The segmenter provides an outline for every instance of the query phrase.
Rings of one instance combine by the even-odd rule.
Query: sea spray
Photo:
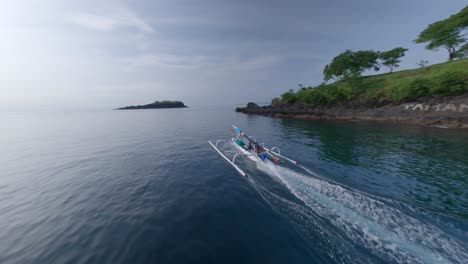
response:
[[[443,232],[435,226],[419,220],[388,204],[357,191],[351,190],[338,185],[332,184],[322,179],[312,178],[283,167],[277,166],[270,162],[263,163],[259,162],[257,166],[260,170],[272,176],[281,182],[316,215],[327,220],[355,244],[360,245],[368,249],[377,256],[392,261],[401,263],[405,262],[434,263],[461,263],[468,258],[468,254],[460,241]],[[292,202],[287,202],[283,199],[281,203],[311,223],[318,224],[317,220],[312,221],[309,217],[313,215],[302,207]],[[286,209],[278,205],[279,196],[259,191],[263,198],[279,213],[284,213]],[[325,225],[320,225],[319,229],[330,231]],[[312,176],[316,174],[310,170]]]
[[[358,250],[353,242],[338,230],[327,228],[330,225],[327,219],[322,218],[313,211],[307,207],[300,205],[282,197],[272,192],[255,182],[251,180],[252,185],[258,192],[265,202],[278,214],[286,218],[289,223],[298,233],[304,240],[307,245],[312,248],[319,249],[323,254],[324,262],[330,262],[326,258],[332,259],[335,263],[350,263],[358,260],[362,263],[375,262],[379,262],[378,258],[364,254]],[[327,239],[316,239],[320,237]]]

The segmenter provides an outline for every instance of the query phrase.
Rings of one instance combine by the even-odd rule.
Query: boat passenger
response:
[[[246,147],[246,150],[252,150],[253,148],[253,147],[251,143],[250,141]]]
[[[262,146],[257,143],[256,142],[255,147],[256,153],[259,154],[263,152],[264,152],[264,150]]]

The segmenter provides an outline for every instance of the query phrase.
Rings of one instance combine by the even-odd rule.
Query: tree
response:
[[[453,15],[447,19],[446,18],[448,25],[454,29],[458,29],[462,30],[466,29],[467,26],[468,28],[468,6],[467,6],[464,8],[458,13],[454,15]]]
[[[468,56],[468,43],[465,44],[459,48],[459,49],[456,53],[456,57],[459,58],[463,58]]]
[[[363,71],[367,70],[372,68],[377,71],[379,70],[377,61],[379,58],[379,52],[371,50],[358,51],[354,52],[350,50],[346,50],[346,51],[333,58],[332,62],[330,64],[326,65],[323,72],[325,81],[333,79],[341,80],[343,79],[348,80],[352,79],[355,80],[360,77]]]
[[[382,65],[387,66],[390,70],[390,72],[393,72],[394,68],[395,68],[399,67],[399,63],[402,61],[398,60],[405,55],[405,52],[409,49],[401,48],[403,47],[398,47],[391,50],[379,53],[379,56],[382,62]]]
[[[351,64],[352,51],[350,50],[346,50],[346,51],[333,58],[332,62],[324,67],[324,79],[327,81],[331,79],[338,79],[336,80],[342,79],[345,75],[345,73],[348,69]]]
[[[449,18],[430,24],[425,30],[420,33],[418,37],[414,42],[417,43],[426,43],[427,41],[426,49],[431,50],[437,50],[440,48],[446,48],[449,54],[449,61],[450,61],[461,56],[466,56],[465,52],[459,52],[460,45],[465,44],[466,46],[466,40],[463,32],[468,28],[468,5],[458,13],[449,17]]]

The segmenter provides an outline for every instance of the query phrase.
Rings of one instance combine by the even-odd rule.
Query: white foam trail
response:
[[[303,206],[299,205],[273,193],[257,183],[251,181],[254,187],[260,195],[270,206],[274,211],[280,215],[286,216],[289,221],[302,237],[304,237],[306,242],[312,241],[315,247],[319,247],[329,257],[339,263],[350,263],[356,260],[357,255],[361,255],[353,251],[352,247],[343,247],[342,243],[348,239],[342,236],[341,234],[332,230],[326,228],[326,223],[311,210]],[[367,256],[360,256],[359,259],[365,259]],[[321,237],[322,239],[316,240],[317,237]],[[334,238],[332,239],[323,239],[324,238]]]
[[[462,243],[456,239],[446,234],[435,226],[428,224],[406,214],[398,209],[356,191],[349,190],[337,185],[318,179],[309,177],[283,167],[276,166],[270,162],[262,163],[257,163],[258,169],[276,177],[298,198],[319,216],[329,220],[333,225],[346,234],[346,236],[354,242],[363,246],[379,257],[384,257],[398,263],[410,262],[431,263],[462,263],[468,259],[468,254]]]

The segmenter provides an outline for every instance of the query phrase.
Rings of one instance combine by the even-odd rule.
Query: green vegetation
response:
[[[166,108],[183,108],[187,107],[183,102],[179,101],[173,101],[166,100],[162,101],[156,101],[153,103],[144,105],[130,106],[119,108],[117,109],[122,110],[143,109],[147,109]]]
[[[359,79],[364,71],[373,69],[375,71],[379,71],[381,66],[387,66],[390,70],[391,73],[394,68],[398,67],[400,62],[399,58],[403,57],[407,49],[400,47],[391,50],[382,52],[370,50],[356,51],[347,50],[334,58],[331,63],[325,66],[323,73],[326,82],[332,79],[337,80],[346,80],[354,85],[360,85]]]
[[[468,44],[464,32],[468,26],[468,5],[458,13],[449,17],[449,18],[431,24],[423,31],[419,35],[415,42],[418,43],[428,43],[425,47],[429,50],[436,50],[439,48],[445,48],[449,53],[449,59],[450,61],[456,58],[461,58],[468,55]]]
[[[354,52],[350,50],[345,51],[334,58],[330,64],[326,65],[323,72],[325,81],[328,81],[332,79],[337,80],[348,80],[355,79],[360,77],[363,71],[372,68],[378,71],[377,65],[377,61],[379,57],[379,53],[372,50],[367,50]]]
[[[402,57],[406,54],[404,53],[409,49],[401,48],[403,47],[399,47],[385,52],[380,52],[379,57],[382,61],[382,65],[383,65],[389,68],[391,73],[395,68],[399,67],[400,59]]]
[[[427,67],[428,61],[422,60],[417,64],[422,68],[392,73],[394,69],[399,67],[400,59],[404,56],[407,49],[400,47],[387,51],[362,50],[358,51],[347,50],[334,58],[330,64],[326,65],[323,71],[325,82],[316,87],[305,87],[300,84],[300,90],[295,93],[292,89],[271,101],[273,106],[281,104],[299,102],[310,105],[319,106],[327,106],[347,101],[360,104],[368,104],[374,102],[390,102],[410,100],[420,97],[438,95],[445,96],[462,94],[468,92],[468,59],[460,59],[468,55],[468,41],[465,37],[468,26],[468,5],[458,13],[446,19],[433,23],[420,33],[415,42],[420,43],[428,42],[426,48],[430,50],[436,50],[441,47],[447,49],[449,53],[449,62]],[[388,67],[391,73],[362,77],[363,72],[370,70],[379,71],[382,66]],[[331,80],[335,80],[333,84],[325,84]]]
[[[343,79],[331,84],[322,84],[316,87],[302,87],[296,92],[291,90],[272,100],[272,105],[276,105],[286,103],[301,102],[310,105],[322,106],[331,105],[342,102],[351,101],[358,103],[364,103],[376,100],[381,101],[403,101],[413,99],[424,96],[437,95],[456,95],[468,92],[468,58],[467,58],[421,68],[378,75],[361,77],[359,78],[360,86],[355,86],[347,80]]]

